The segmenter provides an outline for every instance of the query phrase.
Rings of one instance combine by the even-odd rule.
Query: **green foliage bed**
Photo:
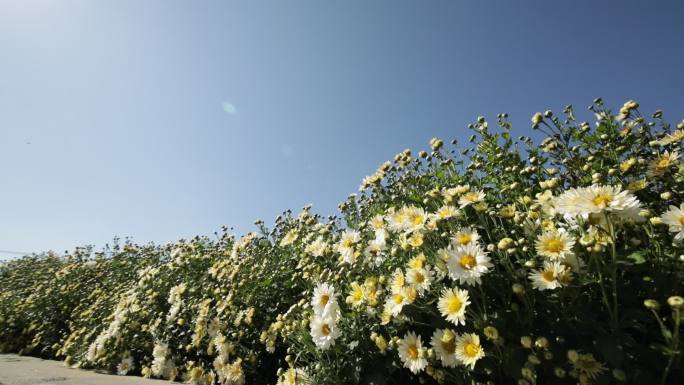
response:
[[[433,138],[430,152],[402,152],[364,180],[359,192],[340,204],[340,217],[322,218],[306,207],[297,216],[285,211],[271,230],[257,220],[257,231],[237,239],[225,229],[214,237],[200,237],[160,246],[116,242],[100,253],[84,247],[66,256],[29,256],[0,265],[0,351],[63,359],[68,365],[105,369],[124,375],[139,375],[180,380],[195,384],[331,384],[344,383],[375,384],[424,383],[457,384],[677,384],[683,376],[680,331],[684,314],[684,246],[684,167],[679,160],[684,130],[684,122],[675,127],[663,121],[660,110],[645,119],[634,101],[627,102],[615,116],[597,99],[590,108],[593,122],[580,122],[569,105],[559,117],[548,111],[531,117],[537,143],[529,137],[515,138],[504,113],[491,124],[482,117],[470,126],[472,147],[458,151]]]

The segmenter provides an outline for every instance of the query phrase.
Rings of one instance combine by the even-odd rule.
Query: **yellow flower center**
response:
[[[422,216],[420,215],[413,215],[411,219],[412,224],[416,226],[422,224],[424,221]]]
[[[681,216],[679,219],[680,224],[684,226],[684,216]]]
[[[480,350],[480,346],[474,343],[470,342],[465,345],[464,350],[465,355],[469,357],[476,357]]]
[[[462,234],[457,237],[457,242],[462,245],[466,245],[470,243],[472,241],[472,237],[468,234]]]
[[[453,313],[457,312],[461,309],[462,305],[462,303],[460,299],[456,296],[453,296],[448,300],[447,309],[449,313]]]
[[[548,271],[544,271],[542,274],[543,279],[549,282],[554,281],[555,279],[555,275],[553,271],[547,270]]]
[[[417,346],[413,345],[412,345],[408,347],[407,352],[408,356],[412,359],[414,360],[418,358],[418,350]]]
[[[593,204],[599,207],[604,208],[608,206],[612,201],[613,200],[613,196],[609,194],[603,193],[601,193],[597,195],[592,199]]]
[[[423,259],[419,257],[416,257],[409,261],[409,267],[416,269],[419,269],[423,267],[423,263],[424,263]]]
[[[322,295],[319,302],[321,306],[325,306],[329,301],[329,295],[325,294],[323,295]]]
[[[669,166],[670,162],[669,158],[661,158],[657,163],[657,167],[660,168],[666,168]]]
[[[466,201],[474,202],[478,200],[479,200],[479,194],[475,192],[470,192],[463,195]]]
[[[476,264],[476,258],[472,255],[468,254],[463,256],[462,256],[459,261],[459,265],[464,269],[472,269]]]
[[[394,286],[397,287],[401,287],[405,285],[405,279],[403,275],[397,275],[395,278],[394,282]]]
[[[353,245],[354,244],[352,240],[350,239],[344,239],[342,243],[343,246],[347,248],[351,248]]]
[[[395,294],[394,293],[393,299],[394,303],[398,305],[404,302],[404,296],[401,294],[397,294],[399,293]]]
[[[563,250],[564,246],[563,242],[561,240],[557,239],[552,239],[547,241],[546,246],[547,251],[554,253],[557,253]]]
[[[354,301],[358,302],[362,300],[363,296],[363,291],[359,288],[360,289],[356,289],[352,294]]]
[[[235,377],[237,377],[241,375],[242,374],[242,370],[240,366],[235,365],[231,365],[231,366],[229,369],[231,374]]]
[[[425,280],[425,278],[423,274],[419,272],[416,272],[415,275],[415,282],[421,284],[419,283],[423,283]]]
[[[410,237],[409,241],[410,245],[416,247],[421,246],[423,243],[423,235],[420,233],[415,233]]]
[[[329,325],[327,324],[323,324],[321,328],[321,332],[325,335],[329,335],[331,331]]]

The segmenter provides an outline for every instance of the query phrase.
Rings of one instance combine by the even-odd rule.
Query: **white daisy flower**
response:
[[[670,167],[678,163],[679,157],[680,155],[676,150],[671,153],[669,151],[665,151],[664,153],[653,160],[649,163],[647,172],[647,176],[652,177],[659,177],[664,175]]]
[[[463,208],[469,205],[481,202],[485,199],[485,195],[483,191],[479,190],[474,191],[470,191],[464,194],[460,197],[458,202],[461,208]]]
[[[154,345],[152,356],[153,354],[153,360],[151,366],[151,370],[154,375],[168,378],[174,367],[173,362],[170,362],[167,358],[169,351],[168,344],[159,342]]]
[[[464,246],[472,244],[477,244],[480,237],[477,231],[469,228],[464,228],[466,229],[461,229],[455,233],[452,239],[452,245],[455,247],[460,246]]]
[[[403,207],[391,213],[388,218],[388,228],[395,232],[403,231],[406,229],[409,218],[408,212],[407,208]]]
[[[421,337],[412,332],[408,332],[398,343],[398,354],[403,363],[406,368],[410,369],[412,373],[417,374],[426,368],[428,363],[425,357],[426,353],[422,346]]]
[[[277,385],[296,385],[309,384],[310,380],[308,375],[303,369],[297,368],[289,368],[278,378]]]
[[[535,243],[537,253],[542,256],[547,257],[553,260],[564,260],[566,256],[573,254],[572,249],[575,243],[574,239],[565,231],[561,229],[562,230],[556,230],[546,231],[539,235]]]
[[[443,366],[452,368],[456,366],[459,361],[458,360],[455,353],[456,347],[456,339],[457,335],[450,329],[437,329],[433,334],[431,341],[431,344],[436,354],[440,359]]]
[[[476,362],[485,355],[484,350],[481,346],[479,336],[473,333],[466,333],[456,338],[456,350],[455,352],[456,356],[463,365],[469,366],[471,370],[474,369]]]
[[[668,211],[664,213],[661,217],[662,223],[667,224],[670,232],[677,233],[674,240],[678,242],[684,240],[684,203],[682,203],[679,208],[675,206],[671,205]]]
[[[417,207],[411,206],[406,209],[407,214],[406,230],[410,232],[419,231],[423,229],[427,221],[428,217],[423,209]]]
[[[446,320],[456,325],[460,324],[465,326],[465,313],[466,307],[470,304],[468,291],[466,290],[456,288],[450,289],[445,288],[442,292],[441,296],[438,301],[437,307]]]
[[[653,142],[655,144],[663,146],[668,145],[672,143],[681,141],[684,137],[684,129],[679,129],[677,130],[671,134],[667,134],[662,138]]]
[[[328,248],[328,244],[324,241],[323,237],[319,236],[312,242],[305,247],[305,252],[315,257],[319,257],[323,256]]]
[[[340,240],[337,246],[337,250],[340,254],[342,258],[342,261],[351,264],[353,264],[355,260],[355,246],[361,239],[359,232],[355,231],[345,231],[342,235]]]
[[[481,283],[481,276],[487,273],[492,266],[490,259],[480,247],[474,244],[467,244],[469,245],[456,247],[454,250],[449,250],[450,256],[447,263],[449,274],[452,279],[457,280],[462,284],[474,285]]]
[[[548,216],[554,216],[555,214],[554,202],[554,198],[551,190],[546,190],[542,193],[537,193],[535,196],[535,203],[539,204],[542,208],[542,212]]]
[[[459,214],[458,209],[455,207],[450,205],[446,205],[441,207],[433,214],[433,215],[432,219],[436,221],[439,220],[450,219],[448,218],[457,217]]]
[[[546,290],[552,290],[562,286],[561,279],[569,273],[566,266],[557,261],[553,262],[547,262],[544,262],[543,269],[530,272],[528,276],[531,281],[534,288],[541,291]]]
[[[358,306],[362,305],[365,298],[364,288],[357,282],[352,282],[349,294],[346,299],[346,303],[350,304],[354,307],[358,307]]]
[[[291,230],[287,232],[283,238],[281,240],[279,244],[282,247],[287,246],[293,243],[298,238],[298,234],[296,229],[291,229]]]
[[[328,315],[324,316],[314,315],[310,323],[311,335],[313,341],[318,348],[322,350],[326,350],[335,344],[335,340],[340,336],[340,332],[336,325],[336,320],[332,317]]]
[[[423,268],[412,268],[407,271],[406,276],[406,282],[412,287],[420,294],[422,294],[428,290],[432,282],[432,272],[429,268],[429,266]]]
[[[326,315],[331,315],[335,316],[339,310],[338,304],[337,303],[335,290],[332,285],[325,283],[320,283],[314,290],[311,304],[315,314],[323,316]]]
[[[384,255],[387,248],[384,239],[380,240],[376,239],[371,241],[368,245],[364,250],[364,256],[374,263],[376,265],[380,265],[384,259]]]
[[[376,242],[374,243],[385,245],[389,236],[387,230],[383,229],[378,229],[374,231],[374,233],[375,237],[373,241],[370,242]]]
[[[133,358],[129,356],[125,358],[118,364],[117,369],[117,374],[123,376],[127,375],[127,374],[135,368],[134,363]]]
[[[581,208],[578,204],[582,194],[582,190],[577,188],[571,188],[553,199],[553,204],[557,212],[561,214],[566,214],[570,216],[577,216],[583,214]]]
[[[380,214],[376,214],[373,218],[372,217],[369,223],[373,230],[377,232],[379,230],[384,230],[385,223],[384,216]]]
[[[236,361],[231,364],[224,367],[223,372],[226,385],[243,385],[245,382],[245,373],[242,369],[242,360],[238,358]]]
[[[403,287],[392,291],[386,300],[385,304],[385,308],[392,316],[396,316],[401,313],[404,306],[410,303],[410,295],[408,292],[407,288]]]
[[[641,204],[636,197],[627,191],[623,191],[620,187],[612,186],[593,185],[588,187],[570,190],[560,195],[556,202],[557,206],[557,211],[562,214],[581,215],[586,216],[603,213],[610,214],[614,214],[621,218],[634,220],[638,219],[638,214],[641,209]]]

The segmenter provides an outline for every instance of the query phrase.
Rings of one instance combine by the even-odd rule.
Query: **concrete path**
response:
[[[0,354],[0,385],[125,385],[165,385],[174,383],[162,380],[156,380],[130,376],[120,376],[96,373],[96,372],[66,367],[63,362],[47,360],[31,357]]]

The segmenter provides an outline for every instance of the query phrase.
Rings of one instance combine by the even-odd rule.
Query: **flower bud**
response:
[[[563,368],[559,367],[556,367],[554,370],[554,375],[559,378],[563,378],[566,376],[566,372]]]
[[[532,116],[531,120],[533,124],[533,127],[536,127],[542,122],[543,118],[542,114],[539,111]]]
[[[684,298],[680,296],[676,295],[672,296],[667,299],[667,302],[670,307],[674,309],[680,309],[684,308]]]
[[[530,349],[532,346],[533,342],[531,337],[527,336],[523,336],[522,338],[521,336],[520,342],[523,347],[526,348]]]
[[[530,354],[529,356],[528,354],[528,362],[532,364],[533,365],[539,365],[541,362],[539,358],[534,354]]]
[[[524,294],[525,291],[524,286],[518,283],[516,283],[512,285],[512,290],[516,295],[520,295]]]
[[[498,339],[499,335],[498,331],[495,327],[491,326],[486,326],[488,327],[485,327],[483,332],[487,339],[494,341],[494,340]]]
[[[547,338],[543,337],[540,337],[536,339],[535,344],[536,347],[544,349],[547,349],[549,345],[549,342]]]
[[[514,243],[513,239],[509,238],[503,238],[498,242],[497,247],[500,250],[506,250],[512,247],[514,247]]]

